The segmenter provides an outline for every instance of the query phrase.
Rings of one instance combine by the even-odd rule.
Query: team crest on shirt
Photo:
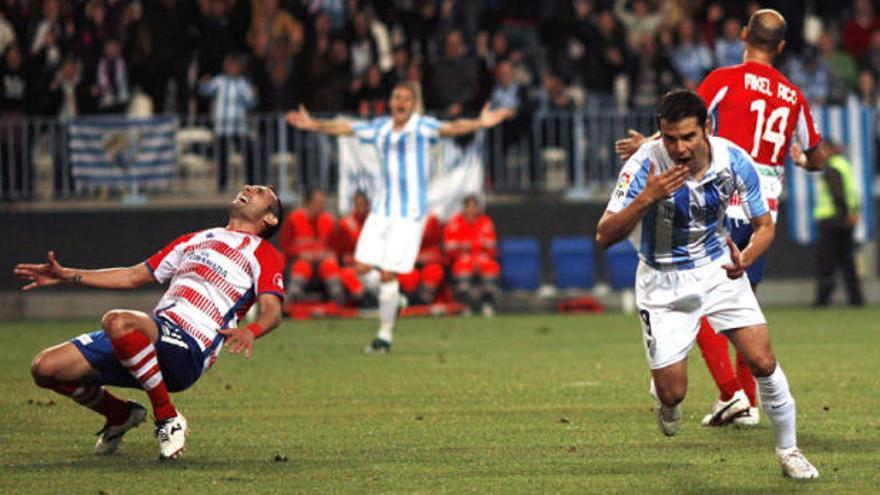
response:
[[[732,176],[727,173],[720,173],[717,178],[713,181],[714,185],[723,197],[728,198],[734,194],[735,188],[734,180]]]

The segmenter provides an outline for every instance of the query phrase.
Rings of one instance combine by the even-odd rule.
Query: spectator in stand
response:
[[[62,17],[61,5],[58,0],[45,0],[42,4],[42,17],[36,23],[30,38],[30,47],[28,51],[29,56],[35,54],[41,50],[48,44],[52,45],[57,44],[62,53],[66,53],[70,45],[69,38],[73,33],[74,29],[72,23],[65,21]]]
[[[57,116],[60,122],[65,123],[80,114],[82,109],[91,108],[88,86],[81,78],[81,67],[79,61],[71,55],[66,58],[48,86],[47,109],[50,115]],[[68,145],[67,132],[67,126],[62,126],[60,130],[49,134],[54,170],[53,190],[56,197],[72,190],[72,179],[71,170],[65,167],[63,157]]]
[[[634,0],[630,2],[627,0],[615,0],[614,9],[614,13],[617,18],[623,25],[629,34],[637,36],[648,35],[656,35],[663,21],[663,14],[655,9],[651,2],[647,0]],[[627,8],[627,4],[630,4],[630,8]]]
[[[117,40],[111,38],[104,43],[103,55],[98,62],[96,73],[93,95],[97,100],[98,110],[103,113],[116,114],[125,112],[131,97],[126,63],[122,56],[120,44]]]
[[[252,85],[243,75],[243,58],[237,54],[229,54],[224,61],[224,73],[211,78],[204,77],[200,86],[200,93],[204,96],[213,98],[211,115],[218,149],[218,191],[226,191],[230,149],[233,145],[240,151],[244,151],[247,184],[263,183],[259,179],[265,178],[266,173],[254,169],[253,144],[248,131],[247,120],[247,111],[254,107],[256,102]]]
[[[373,280],[371,287],[367,288],[355,271],[354,251],[363,226],[370,211],[370,203],[367,194],[362,190],[356,190],[352,200],[352,210],[350,214],[339,219],[336,225],[331,239],[331,243],[341,267],[340,277],[342,285],[350,299],[356,303],[363,303],[368,291],[374,299],[378,289],[379,280]]]
[[[586,100],[587,110],[594,112],[606,111],[616,108],[617,104],[614,92],[614,79],[625,71],[627,62],[625,40],[623,33],[610,11],[604,10],[597,14],[595,22],[595,28],[592,32],[591,37],[585,40],[585,65],[582,78],[587,91]]]
[[[696,36],[694,22],[689,19],[685,19],[678,28],[678,39],[671,55],[672,62],[683,82],[684,87],[691,90],[695,89],[697,85],[712,68],[713,64],[711,51],[707,45]]]
[[[847,51],[857,60],[861,60],[870,46],[871,34],[880,28],[880,17],[876,16],[872,0],[853,0],[853,15],[844,23],[842,34],[843,47]]]
[[[812,106],[820,106],[828,100],[829,94],[829,70],[825,62],[820,56],[817,48],[809,44],[803,54],[789,56],[785,72],[792,83],[801,88],[802,93]]]
[[[284,50],[283,55],[290,57],[296,53],[300,52],[305,41],[305,31],[303,25],[288,12],[279,7],[279,0],[256,0],[251,2],[251,20],[247,35],[247,44],[253,51],[256,43],[264,39],[268,40],[267,50],[271,53],[279,48],[274,45],[280,45]]]
[[[192,91],[187,72],[194,55],[196,28],[196,11],[182,0],[161,0],[152,2],[145,2],[143,22],[138,31],[145,39],[133,42],[138,49],[131,60],[133,73],[136,65],[138,70],[144,70],[145,90],[152,99],[155,108],[159,113],[168,108],[169,86],[173,80],[176,93],[173,108],[180,115],[187,114]]]
[[[500,267],[497,261],[496,236],[494,224],[489,216],[482,212],[478,197],[471,194],[464,199],[463,210],[452,217],[444,228],[443,243],[447,259],[447,266],[450,266],[454,285],[453,289],[456,300],[464,304],[471,311],[481,310],[484,316],[493,316],[498,292],[498,278],[500,274]]]
[[[4,9],[0,8],[0,54],[4,54],[9,47],[17,43],[17,36],[14,27],[7,17],[7,15]]]
[[[84,69],[88,73],[93,73],[96,69],[99,60],[102,54],[102,49],[108,40],[114,37],[110,24],[107,19],[107,13],[106,6],[102,0],[90,0],[85,4],[83,21],[77,27],[73,42],[74,50]]]
[[[561,75],[551,71],[547,71],[544,76],[541,88],[537,94],[536,115],[542,115],[556,111],[570,111],[575,109],[576,103],[566,82]]]
[[[382,75],[377,65],[373,64],[367,70],[363,78],[363,82],[356,82],[357,89],[353,96],[354,104],[357,115],[363,118],[370,118],[382,115],[386,113],[387,96],[388,90],[383,83]]]
[[[821,34],[818,41],[818,48],[822,63],[828,68],[829,81],[828,102],[834,104],[842,104],[847,98],[857,88],[858,66],[853,58],[849,53],[837,48],[837,44],[832,34],[826,31]]]
[[[225,58],[228,54],[244,47],[244,35],[239,32],[240,24],[244,24],[245,30],[250,17],[249,9],[238,7],[239,11],[233,12],[229,2],[225,0],[202,0],[198,2],[199,8],[199,14],[197,22],[197,32],[195,37],[198,41],[197,48],[198,56],[197,60],[199,77],[221,73],[223,69]]]
[[[30,178],[31,168],[29,164],[30,153],[25,152],[28,148],[28,141],[24,128],[27,97],[27,83],[22,54],[17,45],[12,45],[7,51],[0,66],[0,149],[5,150],[5,159],[0,159],[0,198],[4,199],[11,194],[19,194],[31,184]]]
[[[860,104],[876,109],[880,109],[880,95],[877,88],[876,79],[873,73],[869,70],[863,70],[859,72],[856,95]]]
[[[407,297],[410,304],[423,305],[433,304],[444,279],[443,254],[443,229],[436,215],[429,214],[425,226],[421,244],[414,268],[411,272],[398,275],[401,290]]]
[[[325,193],[318,188],[307,191],[303,206],[291,212],[286,219],[281,230],[280,245],[289,271],[286,300],[290,302],[301,300],[307,289],[313,282],[322,283],[330,299],[340,305],[344,304],[344,295],[340,278],[340,267],[330,243],[335,223],[333,217],[325,211],[326,203]]]
[[[27,114],[45,115],[49,113],[46,105],[48,97],[48,86],[62,62],[62,50],[56,41],[54,31],[46,31],[43,42],[38,50],[25,60],[24,65],[27,76],[27,95],[26,110]]]
[[[304,71],[305,59],[299,52],[292,53],[287,46],[287,40],[282,38],[278,42],[270,44],[266,35],[260,35],[258,40],[254,40],[254,56],[249,64],[251,79],[256,87],[259,102],[257,110],[261,112],[272,112],[285,111],[295,107],[304,102],[305,90]],[[275,130],[263,130],[273,132]]]
[[[383,77],[383,85],[387,88],[394,87],[397,83],[407,79],[409,66],[412,62],[409,52],[405,45],[397,45],[392,52],[392,67]]]
[[[310,106],[317,111],[334,112],[339,112],[347,108],[348,94],[352,81],[348,48],[344,40],[340,38],[335,38],[325,52],[321,46],[316,46],[316,51],[312,53],[308,71],[310,93]]]
[[[357,11],[352,18],[352,21],[349,46],[351,61],[351,66],[352,74],[355,79],[359,79],[363,77],[371,65],[378,64],[379,60],[377,43],[370,31],[370,19],[368,15],[365,11]]]
[[[660,49],[656,37],[648,34],[643,34],[635,40],[637,44],[633,48],[633,54],[628,69],[629,77],[630,99],[629,104],[631,108],[642,109],[653,112],[659,102],[660,96],[664,94],[680,83],[677,73],[665,51]]]
[[[715,63],[717,67],[724,67],[736,65],[742,63],[744,49],[745,47],[744,42],[741,37],[742,26],[739,20],[735,18],[729,17],[723,21],[723,28],[721,37],[716,38],[714,46]]]
[[[861,60],[861,66],[871,71],[876,75],[880,74],[880,30],[872,32],[870,45],[868,49]]]
[[[465,113],[474,109],[474,100],[477,83],[477,62],[467,54],[467,49],[461,33],[454,29],[446,36],[445,55],[435,66],[431,79],[430,107],[441,111],[450,117],[459,117]]]

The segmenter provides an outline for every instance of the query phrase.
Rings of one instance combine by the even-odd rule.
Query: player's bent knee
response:
[[[45,349],[35,356],[31,364],[31,375],[36,385],[44,388],[52,386],[55,382],[55,377],[59,369],[55,360],[53,360],[49,349]]]
[[[658,398],[664,405],[672,407],[678,404],[684,400],[686,393],[686,387],[682,386],[669,386],[671,387],[659,388],[658,386],[657,392]]]
[[[137,330],[138,317],[129,311],[123,310],[110,310],[102,318],[102,327],[105,333],[112,339],[120,337],[130,332]]]

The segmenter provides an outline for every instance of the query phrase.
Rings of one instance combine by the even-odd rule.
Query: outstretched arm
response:
[[[483,108],[478,119],[458,119],[442,124],[439,129],[439,135],[443,137],[449,137],[476,132],[481,129],[491,128],[514,115],[514,110],[510,109],[502,109],[490,110],[488,102]]]
[[[259,316],[257,321],[243,328],[222,329],[218,332],[226,336],[226,344],[231,354],[245,353],[246,357],[251,358],[254,340],[269,333],[281,323],[281,301],[275,294],[261,294],[258,299],[259,309]]]
[[[38,264],[17,264],[13,270],[16,278],[30,282],[21,289],[27,291],[35,288],[52,286],[61,284],[86,286],[109,289],[131,289],[155,281],[146,264],[142,263],[133,266],[91,270],[62,267],[55,258],[54,251],[49,251],[46,263]]]
[[[313,119],[303,104],[301,104],[298,110],[287,112],[286,119],[289,124],[298,129],[322,133],[337,136],[349,136],[354,134],[353,128],[350,122],[342,120],[331,120]]]
[[[684,184],[689,174],[687,166],[681,165],[673,167],[658,175],[654,175],[654,163],[650,162],[645,188],[625,208],[617,212],[605,211],[597,226],[596,243],[602,249],[606,249],[626,237],[640,221],[652,204],[672,194]]]

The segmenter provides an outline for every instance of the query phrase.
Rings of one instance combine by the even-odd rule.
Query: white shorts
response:
[[[729,261],[729,257],[723,256],[707,265],[689,270],[658,270],[640,262],[637,270],[635,295],[643,332],[647,360],[651,369],[663,368],[684,359],[695,342],[702,316],[706,316],[713,329],[718,332],[767,323],[746,276],[733,280],[728,278],[726,272],[721,266]]]
[[[417,220],[401,218],[393,218],[378,214],[369,214],[358,239],[354,256],[357,262],[376,267],[382,270],[399,274],[409,272],[413,270],[420,247],[426,219]]]

